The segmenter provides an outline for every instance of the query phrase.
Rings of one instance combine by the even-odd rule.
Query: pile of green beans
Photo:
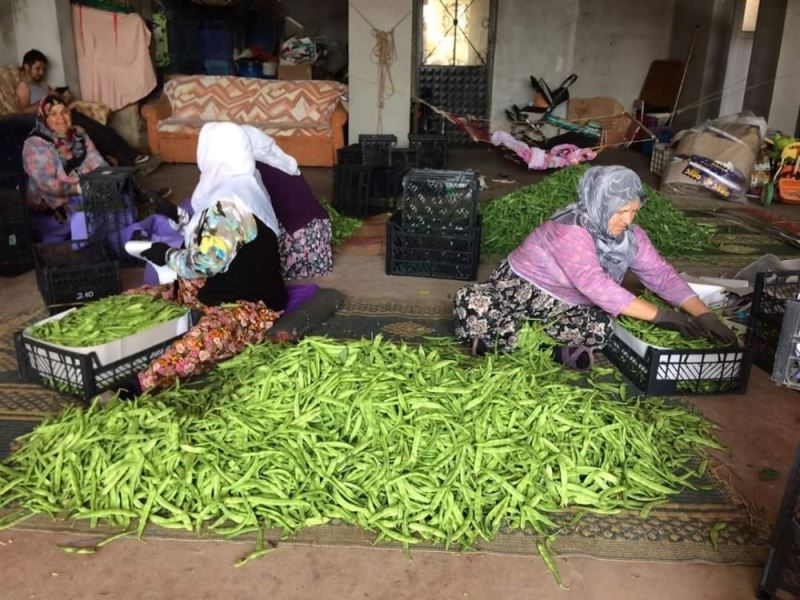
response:
[[[332,235],[332,245],[336,246],[339,245],[352,236],[355,232],[363,223],[361,220],[343,215],[337,211],[327,199],[321,198],[320,203],[328,214],[331,221]]]
[[[30,333],[31,337],[45,341],[73,347],[83,347],[99,345],[131,335],[159,324],[182,316],[188,311],[184,308],[172,303],[144,295],[131,294],[111,296],[86,305],[73,311],[63,318],[32,327]]]
[[[623,327],[647,344],[672,349],[711,349],[716,347],[710,340],[703,338],[686,339],[678,332],[661,328],[650,322],[621,315],[618,320]],[[641,298],[661,308],[671,308],[667,303],[651,293],[647,292],[642,294]]]
[[[590,377],[563,369],[552,361],[548,337],[538,328],[528,327],[521,332],[516,353],[473,359],[450,341],[436,339],[418,347],[381,340],[339,341],[311,336],[294,345],[258,345],[219,365],[201,385],[177,386],[159,394],[82,409],[73,406],[22,438],[22,447],[0,465],[0,506],[18,506],[5,525],[33,513],[107,523],[140,535],[148,524],[235,536],[278,526],[286,533],[338,519],[376,532],[378,540],[395,540],[407,547],[424,540],[462,549],[473,548],[478,539],[490,540],[504,525],[549,536],[558,529],[553,515],[566,510],[612,514],[628,509],[647,514],[703,474],[708,461],[696,462],[698,446],[719,447],[712,434],[714,425],[701,416],[657,399],[626,398],[624,385],[609,379],[610,369],[596,369]],[[544,558],[550,557],[546,542],[539,545]]]
[[[482,251],[491,255],[506,255],[516,248],[530,232],[550,217],[553,213],[576,200],[577,183],[588,167],[584,164],[563,169],[545,178],[538,183],[524,187],[492,201],[482,208]],[[654,245],[662,255],[674,258],[690,258],[713,248],[710,237],[715,227],[696,223],[679,210],[674,208],[666,197],[645,184],[647,199],[637,217],[636,223],[646,231]]]

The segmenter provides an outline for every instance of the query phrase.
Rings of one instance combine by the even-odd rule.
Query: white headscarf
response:
[[[197,155],[197,163],[201,173],[200,179],[193,193],[191,202],[194,213],[185,231],[185,240],[188,245],[200,223],[201,214],[220,200],[231,200],[255,216],[279,236],[278,222],[268,195],[255,169],[255,160],[248,136],[242,127],[230,122],[212,122],[204,125],[199,136]]]
[[[277,144],[274,139],[259,129],[249,125],[241,125],[249,138],[255,160],[269,165],[292,176],[301,175],[296,159],[285,153]]]

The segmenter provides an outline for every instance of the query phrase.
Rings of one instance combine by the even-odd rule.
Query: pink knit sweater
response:
[[[555,297],[571,305],[594,304],[615,317],[636,297],[610,277],[600,264],[593,240],[588,232],[580,226],[559,224],[552,221],[546,221],[532,232],[507,258],[514,273]],[[674,306],[680,306],[695,294],[674,268],[660,256],[644,230],[637,226],[633,226],[638,251],[630,268],[647,288]]]

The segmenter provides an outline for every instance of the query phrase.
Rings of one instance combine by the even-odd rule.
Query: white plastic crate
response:
[[[99,345],[83,347],[72,347],[41,340],[31,335],[31,330],[34,325],[27,327],[23,332],[23,337],[35,341],[41,348],[50,347],[53,351],[47,351],[29,356],[31,366],[41,373],[43,369],[61,356],[60,351],[86,355],[95,354],[100,365],[105,366],[141,352],[147,349],[187,332],[190,326],[190,314],[188,310],[183,316],[165,322],[128,336]],[[37,325],[59,320],[78,309],[74,308],[47,318],[35,324]]]
[[[715,349],[697,350],[670,349],[648,344],[623,327],[618,321],[614,323],[614,335],[604,350],[607,357],[646,394],[655,395],[710,393],[743,393],[746,389],[750,363],[748,349],[730,350],[719,350]],[[704,302],[710,305],[719,304],[724,298],[724,287],[701,284],[689,284]]]
[[[665,169],[672,159],[673,152],[668,143],[655,143],[652,150],[650,166],[650,171],[661,177]]]

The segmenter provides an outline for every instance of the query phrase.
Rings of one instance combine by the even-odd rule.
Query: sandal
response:
[[[475,337],[471,345],[471,355],[474,357],[479,357],[485,355],[489,349],[481,337]]]
[[[594,365],[594,358],[592,348],[585,346],[564,346],[556,349],[556,360],[566,367],[575,370],[591,370]]]

